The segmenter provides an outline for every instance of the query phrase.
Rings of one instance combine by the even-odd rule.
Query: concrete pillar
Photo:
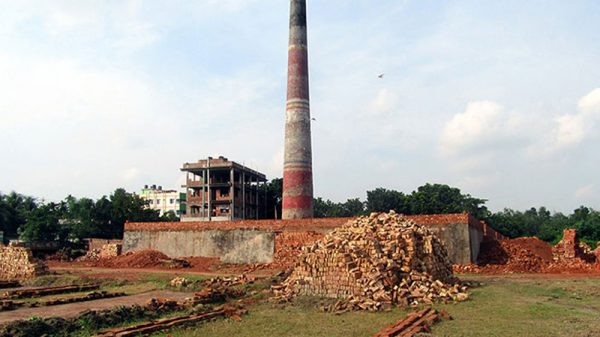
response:
[[[208,221],[212,221],[212,196],[211,190],[210,163],[210,157],[207,162],[207,184],[208,196],[207,194],[208,202]]]
[[[234,168],[232,167],[230,171],[230,185],[231,183],[230,192],[230,196],[231,200],[230,207],[230,220],[234,220],[235,210],[235,189],[234,172]]]
[[[245,173],[246,172],[242,171],[242,215],[243,213],[242,218],[244,221],[246,218],[246,200],[245,196],[246,186],[245,177]]]
[[[205,209],[205,194],[206,176],[206,170],[202,170],[202,189],[201,193],[202,195],[201,212],[203,221],[206,216]]]
[[[290,30],[288,54],[288,76],[287,91],[285,137],[284,169],[283,178],[283,219],[308,218],[313,217],[312,149],[311,151],[311,142],[308,61],[307,38],[306,0],[290,0]]]

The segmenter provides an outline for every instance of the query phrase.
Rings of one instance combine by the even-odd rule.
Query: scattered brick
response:
[[[430,308],[426,308],[418,312],[411,313],[404,319],[402,319],[386,327],[371,337],[412,337],[419,333],[431,331],[429,327],[443,318],[448,319],[452,319],[445,311],[439,312]]]

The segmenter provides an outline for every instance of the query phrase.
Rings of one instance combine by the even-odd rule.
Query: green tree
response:
[[[364,215],[365,213],[365,203],[363,202],[358,198],[353,198],[355,199],[348,199],[344,204],[344,208],[348,215],[346,216],[357,216]]]
[[[126,221],[139,222],[155,222],[160,221],[159,211],[146,208],[147,202],[136,195],[128,192],[125,189],[119,188],[110,196],[111,208],[111,221],[109,225],[109,231],[116,237],[122,237],[123,233],[124,225]]]
[[[410,210],[408,206],[407,197],[403,193],[394,190],[390,190],[383,188],[378,188],[371,191],[367,191],[366,211],[371,212],[386,212],[390,210],[394,210],[399,213],[403,213],[405,214]]]
[[[315,198],[313,202],[314,208],[314,218],[322,218],[349,217],[358,216],[364,214],[364,205],[358,198],[354,199],[349,199],[344,203],[336,203],[329,200],[324,200],[321,198]]]
[[[480,219],[484,219],[489,216],[489,212],[484,205],[486,200],[471,197],[469,194],[462,194],[460,189],[441,184],[427,184],[420,187],[407,198],[410,210],[409,214],[435,214],[458,213],[467,212]]]
[[[261,218],[266,219],[281,219],[282,209],[282,202],[283,180],[282,178],[275,178],[261,186],[262,192],[265,196],[266,200],[266,206],[264,212],[261,216]]]
[[[33,198],[28,196],[24,196],[13,191],[7,195],[0,194],[0,221],[5,237],[16,237],[18,234],[18,230],[26,221],[27,214],[38,206],[36,200]]]
[[[167,212],[161,216],[161,221],[168,222],[176,222],[180,221],[180,219],[174,211],[169,211]]]
[[[56,241],[65,242],[68,235],[68,231],[60,225],[59,220],[62,216],[61,207],[59,204],[53,203],[48,203],[33,209],[27,214],[25,223],[19,229],[19,235],[20,239],[29,242],[47,242]]]

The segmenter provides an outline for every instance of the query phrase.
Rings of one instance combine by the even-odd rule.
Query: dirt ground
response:
[[[191,296],[191,293],[157,290],[140,294],[107,299],[104,299],[46,307],[26,308],[10,311],[6,311],[0,312],[0,323],[3,323],[20,319],[28,319],[31,317],[44,317],[59,316],[64,318],[69,317],[74,317],[83,311],[88,310],[96,310],[107,309],[121,305],[126,305],[143,304],[153,298],[165,298],[177,300],[179,301]]]
[[[184,275],[215,276],[227,276],[245,274],[257,277],[264,277],[272,275],[277,271],[269,270],[259,270],[248,273],[238,270],[224,269],[212,271],[199,271],[191,269],[176,269],[154,268],[119,268],[117,273],[114,268],[92,267],[80,264],[59,262],[53,262],[48,264],[51,272],[63,272],[67,271],[80,272],[86,272],[99,277],[117,279],[125,279],[132,280],[139,279],[139,275],[145,273],[168,274],[175,276]]]

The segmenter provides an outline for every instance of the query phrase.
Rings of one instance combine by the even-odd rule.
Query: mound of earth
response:
[[[155,250],[141,250],[143,251],[129,252],[120,256],[108,258],[102,258],[93,264],[97,267],[124,268],[159,268],[163,267],[172,268],[184,268],[189,267],[189,263],[184,260],[172,259],[163,253]]]

